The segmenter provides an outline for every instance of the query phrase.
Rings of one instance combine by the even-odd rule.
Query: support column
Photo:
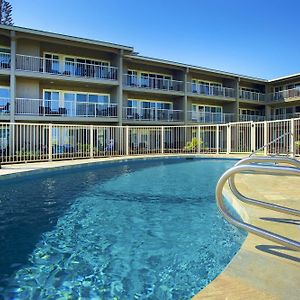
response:
[[[239,108],[240,92],[240,78],[239,77],[237,78],[236,79],[235,85],[236,97],[235,96],[236,101],[234,107],[235,121],[239,122]]]
[[[13,123],[15,120],[15,109],[16,87],[15,65],[16,59],[16,35],[15,31],[11,31],[10,34],[11,41],[10,43],[11,51],[10,55],[11,55],[10,76],[10,107],[9,105],[10,113],[10,122]],[[9,154],[13,159],[13,156],[15,152],[15,143],[14,139],[15,135],[15,126],[12,124],[10,125],[9,142]]]
[[[122,126],[122,122],[123,106],[123,50],[120,50],[119,56],[118,59],[118,78],[117,97],[117,101],[118,107],[117,105],[118,121],[118,125],[121,126]]]
[[[184,76],[184,107],[183,111],[184,123],[186,126],[188,123],[188,108],[187,93],[187,89],[188,75],[189,69],[186,69]]]
[[[10,35],[11,39],[11,54],[10,52],[11,57],[11,61],[10,80],[10,121],[13,122],[15,121],[15,108],[16,88],[16,78],[15,74],[16,52],[16,36],[15,31],[11,31]]]

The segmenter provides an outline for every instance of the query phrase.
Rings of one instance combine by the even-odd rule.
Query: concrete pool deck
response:
[[[275,299],[299,299],[300,291],[300,252],[290,250],[249,233],[241,248],[223,272],[205,288],[192,298],[194,299]],[[273,176],[244,174],[236,176],[237,187],[247,196],[295,208],[300,210],[300,178],[293,177],[281,176]],[[235,198],[232,203],[245,221],[296,240],[300,238],[300,218],[294,217],[260,208],[240,203]],[[28,163],[5,165],[0,170],[0,176],[40,170],[44,169],[59,168],[85,164],[92,164],[102,162],[129,160],[139,158],[156,158],[180,156],[191,156],[174,154],[174,155],[162,155],[118,157],[91,159]],[[247,155],[210,155],[198,155],[204,158],[241,158]],[[216,249],[217,252],[223,249]]]

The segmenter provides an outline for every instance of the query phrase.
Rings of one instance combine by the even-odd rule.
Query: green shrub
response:
[[[199,145],[199,148],[203,143],[202,139],[201,138],[198,146],[198,140],[197,138],[193,138],[191,141],[187,142],[184,148],[185,151],[190,151],[197,150]]]

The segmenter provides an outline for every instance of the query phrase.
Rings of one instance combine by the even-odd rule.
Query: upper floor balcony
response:
[[[204,112],[188,111],[188,120],[189,122],[198,123],[212,123],[216,124],[234,122],[235,120],[235,114],[231,113],[223,113],[215,112],[217,113],[211,112]]]
[[[277,114],[273,114],[268,118],[271,120],[281,120],[294,118],[298,118],[300,117],[300,113],[299,112],[296,112],[292,113],[287,113]]]
[[[33,72],[54,75],[67,77],[80,78],[84,78],[96,80],[102,80],[117,81],[118,77],[118,69],[115,67],[109,66],[93,63],[82,63],[74,60],[65,60],[50,58],[24,55],[16,54],[16,70]]]
[[[273,102],[279,102],[287,100],[293,100],[293,98],[296,98],[298,100],[300,97],[300,89],[298,88],[291,88],[293,89],[288,89],[272,93],[269,96],[269,100]]]
[[[241,90],[240,91],[240,99],[241,99],[253,102],[265,102],[266,100],[266,94],[262,93],[249,91]]]
[[[157,121],[170,122],[178,122],[183,121],[183,111],[181,110],[166,109],[150,108],[123,107],[123,119],[127,120],[138,121],[154,121],[159,122]]]
[[[168,79],[145,76],[139,76],[128,74],[124,74],[123,76],[124,86],[126,87],[151,90],[156,90],[172,92],[183,92],[184,88],[184,84],[183,81]]]
[[[226,87],[203,84],[188,82],[187,85],[187,92],[193,94],[197,95],[201,95],[211,97],[233,98],[234,98],[236,94],[235,89]]]
[[[90,117],[94,118],[101,117],[108,118],[106,117],[112,118],[117,117],[117,104],[111,103],[96,103],[86,102],[59,100],[36,99],[24,98],[15,98],[15,115],[32,116],[49,116],[72,117]]]

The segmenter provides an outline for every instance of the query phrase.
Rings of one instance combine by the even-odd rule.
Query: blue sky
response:
[[[132,46],[142,55],[160,58],[227,71],[270,79],[281,76],[300,72],[300,41],[299,37],[300,19],[300,1],[284,1],[274,0],[270,1],[256,0],[154,0],[88,0],[84,1],[72,0],[9,0],[13,6],[13,16],[15,25],[106,41]]]

